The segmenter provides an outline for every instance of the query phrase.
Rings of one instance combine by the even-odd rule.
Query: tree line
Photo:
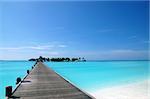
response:
[[[52,61],[50,62],[77,62],[86,61],[85,58],[80,58],[82,57],[76,58],[63,57],[61,58],[48,58],[40,56],[39,58],[32,58],[28,60],[31,61],[37,61],[48,62]]]

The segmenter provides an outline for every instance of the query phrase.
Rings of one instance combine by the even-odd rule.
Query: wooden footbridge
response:
[[[94,99],[94,98],[78,88],[74,85],[70,83],[70,82],[66,80],[55,72],[41,62],[38,62],[25,78],[20,82],[16,88],[12,93],[11,97],[8,98],[11,99]]]

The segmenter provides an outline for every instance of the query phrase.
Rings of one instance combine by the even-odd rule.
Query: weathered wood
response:
[[[94,99],[94,98],[88,95],[70,83],[64,79],[59,75],[49,68],[42,63],[40,62],[38,62],[36,66],[34,68],[27,76],[23,81],[17,88],[14,92],[12,96],[14,97],[13,99],[19,98],[22,99]]]

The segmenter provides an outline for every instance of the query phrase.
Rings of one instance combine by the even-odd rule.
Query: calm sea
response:
[[[148,73],[149,65],[148,65],[150,62],[148,61],[105,61],[101,62],[49,62],[45,63],[45,64],[71,82],[76,85],[83,90],[88,91],[86,92],[91,92],[100,88],[110,87],[113,86],[121,84],[125,84],[134,82],[148,79]],[[0,61],[0,99],[4,99],[5,95],[5,87],[9,85],[12,85],[14,89],[15,87],[15,82],[17,77],[24,77],[27,69],[31,69],[31,68],[34,64],[34,62],[20,61]]]
[[[135,82],[148,79],[148,77],[149,65],[150,61],[105,61],[101,62],[71,62],[67,63],[57,62],[59,63],[52,62],[47,63],[47,67],[48,66],[61,75],[65,78],[72,82],[72,83],[76,85],[83,90],[87,91],[88,92],[92,92],[97,90],[101,88],[104,88],[122,84],[132,83]]]
[[[13,86],[13,88],[15,88],[16,78],[19,77],[23,78],[26,74],[26,70],[31,69],[32,65],[34,65],[34,64],[33,62],[23,61],[0,61],[0,99],[4,99],[5,97],[5,87],[8,86]]]

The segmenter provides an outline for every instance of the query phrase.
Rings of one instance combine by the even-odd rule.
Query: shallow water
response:
[[[16,78],[19,77],[23,78],[26,74],[26,70],[31,69],[32,65],[34,64],[33,62],[21,61],[0,61],[0,99],[4,99],[5,97],[5,87],[8,86],[13,86],[13,88],[15,88]]]
[[[102,62],[68,62],[70,63],[64,62],[52,62],[46,63],[48,66],[61,75],[72,82],[72,83],[76,85],[83,90],[87,91],[88,92],[92,92],[97,90],[100,88],[104,88],[113,86],[117,85],[130,83],[142,80],[148,79],[148,61],[106,61]]]

